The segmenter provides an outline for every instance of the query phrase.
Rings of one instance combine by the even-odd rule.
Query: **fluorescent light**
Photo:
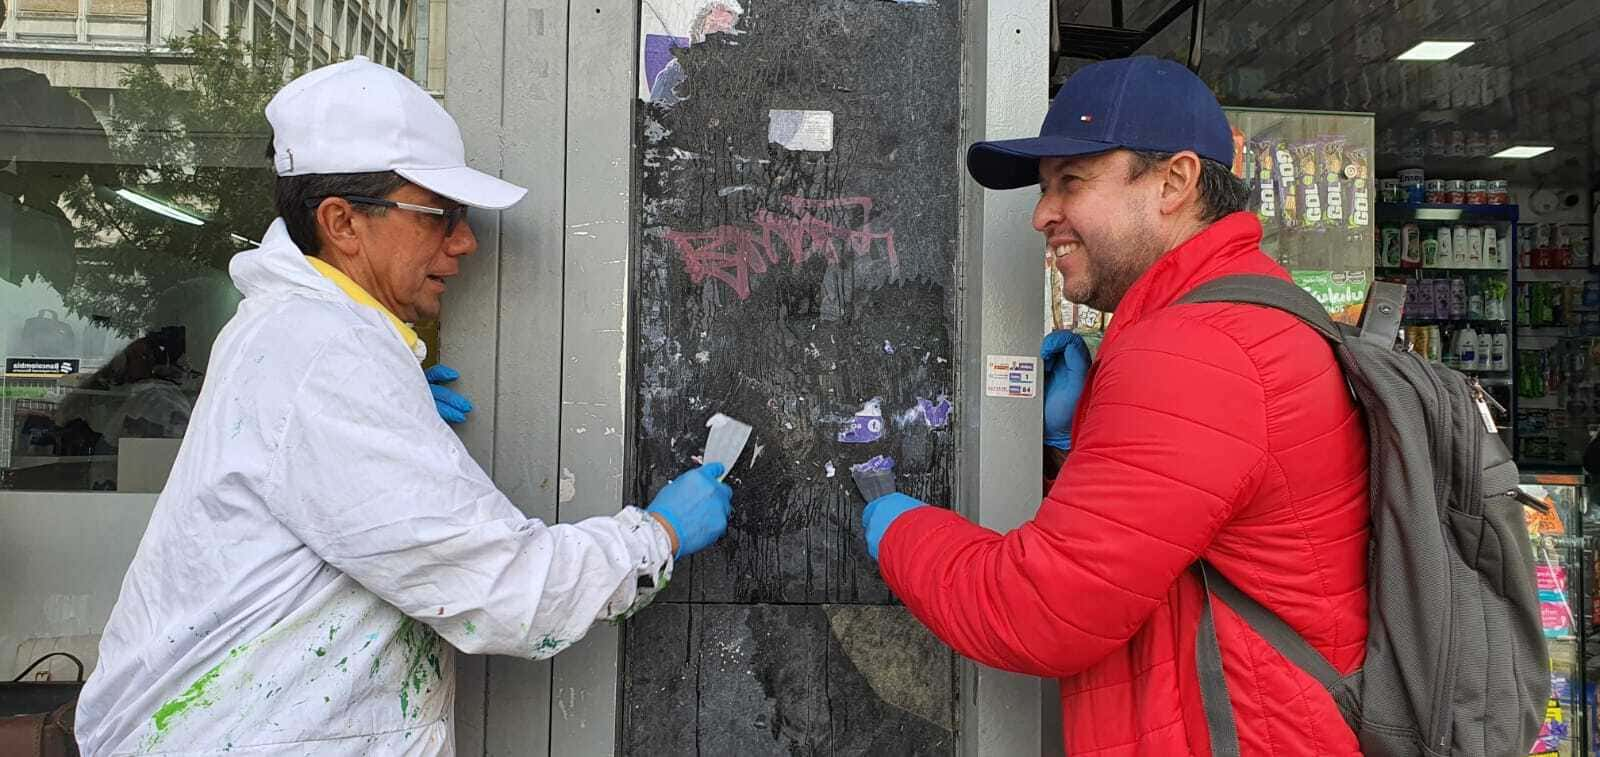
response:
[[[197,226],[205,225],[203,220],[174,207],[125,188],[116,190],[116,194],[131,203],[145,209],[173,220]]]
[[[1423,41],[1396,58],[1400,61],[1440,61],[1450,59],[1476,44],[1471,41]]]
[[[1491,156],[1492,158],[1511,159],[1531,159],[1555,150],[1554,146],[1540,146],[1518,145],[1513,146]]]

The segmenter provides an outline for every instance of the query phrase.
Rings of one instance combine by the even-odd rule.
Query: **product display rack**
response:
[[[1408,285],[1408,290],[1439,279],[1462,279],[1466,286],[1488,291],[1487,282],[1495,282],[1494,291],[1499,292],[1500,308],[1495,317],[1441,314],[1432,310],[1408,309],[1402,323],[1404,331],[1412,331],[1411,327],[1430,327],[1442,337],[1470,327],[1474,332],[1488,329],[1505,335],[1504,368],[1461,367],[1449,358],[1455,340],[1445,337],[1440,347],[1441,361],[1476,379],[1502,408],[1497,409],[1502,438],[1509,450],[1517,450],[1518,395],[1516,388],[1518,318],[1515,296],[1517,291],[1518,209],[1516,205],[1470,205],[1413,203],[1378,203],[1375,209],[1378,227],[1375,277]],[[1391,265],[1383,258],[1384,230],[1412,224],[1419,226],[1421,239],[1434,238],[1441,227],[1493,227],[1503,251],[1493,267],[1462,265],[1453,262],[1445,265]]]
[[[1600,281],[1592,267],[1590,228],[1585,224],[1555,222],[1521,225],[1518,236],[1517,294],[1519,363],[1515,378],[1518,390],[1518,461],[1526,466],[1576,466],[1590,437],[1600,428]]]
[[[1600,649],[1590,649],[1596,643],[1594,603],[1595,599],[1596,552],[1587,532],[1600,527],[1600,523],[1590,525],[1589,490],[1584,475],[1573,471],[1522,472],[1522,489],[1548,506],[1548,512],[1526,511],[1534,557],[1543,626],[1550,656],[1552,689],[1541,733],[1530,754],[1553,757],[1586,757],[1600,752],[1594,731],[1597,697],[1595,682],[1599,677]]]

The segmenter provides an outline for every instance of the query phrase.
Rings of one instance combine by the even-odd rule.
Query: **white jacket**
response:
[[[78,704],[78,737],[85,754],[451,754],[453,750],[454,650],[544,659],[574,643],[598,619],[613,619],[639,609],[671,575],[669,538],[652,517],[630,506],[614,516],[552,526],[524,516],[493,484],[438,416],[406,329],[385,312],[359,303],[307,263],[278,221],[259,248],[234,257],[230,271],[245,300],[219,336],[177,462],[126,577],[100,646],[100,660]]]

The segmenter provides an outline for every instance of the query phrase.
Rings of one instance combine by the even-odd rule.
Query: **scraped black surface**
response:
[[[729,538],[679,573],[671,598],[710,601],[886,601],[852,524],[860,515],[848,468],[880,453],[894,458],[901,490],[939,504],[949,503],[955,450],[951,429],[901,417],[924,399],[954,398],[954,280],[958,227],[958,6],[828,0],[806,3],[750,3],[735,35],[717,34],[677,54],[685,75],[675,105],[641,104],[639,140],[640,206],[633,362],[637,393],[631,483],[636,500],[644,501],[704,449],[706,419],[720,411],[754,426],[749,447],[728,478],[736,491]],[[781,260],[749,273],[748,297],[713,276],[696,283],[674,233],[691,234],[732,227],[762,237],[762,218],[776,224],[803,222],[807,213],[816,226],[871,234],[864,255],[847,239],[807,238],[798,264],[791,246],[775,239],[769,247]],[[826,110],[834,113],[834,150],[797,153],[768,142],[769,110]],[[878,397],[888,432],[875,444],[849,444],[836,441],[854,414]],[[890,266],[884,235],[892,231],[897,265]],[[856,199],[871,200],[870,217]],[[793,197],[812,204],[798,212]]]
[[[630,622],[626,652],[630,674],[622,753],[647,755],[951,755],[955,749],[952,657],[903,608],[886,606],[675,604],[663,611],[640,614]]]
[[[789,3],[748,0],[732,34],[718,33],[674,53],[683,76],[670,103],[640,103],[637,124],[638,205],[631,370],[635,385],[629,479],[633,501],[644,502],[704,450],[707,418],[721,411],[753,426],[748,448],[727,479],[736,492],[729,532],[718,545],[679,565],[669,588],[626,626],[623,671],[623,751],[627,754],[952,754],[956,747],[952,653],[897,606],[866,551],[851,466],[879,454],[893,457],[899,490],[937,504],[951,503],[960,408],[938,427],[913,412],[919,400],[956,402],[959,121],[960,4],[835,0]],[[832,112],[835,142],[831,151],[791,151],[769,141],[769,111],[776,109]],[[855,414],[876,398],[886,426],[881,440],[863,445],[837,441]],[[702,252],[733,253],[742,239],[748,271]]]

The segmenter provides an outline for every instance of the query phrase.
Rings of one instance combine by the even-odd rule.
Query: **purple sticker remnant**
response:
[[[873,416],[858,414],[851,420],[850,425],[847,429],[838,433],[837,440],[842,443],[863,444],[879,441],[883,436],[883,420],[881,416]]]
[[[861,444],[875,442],[883,438],[884,432],[884,422],[880,407],[880,401],[876,398],[864,404],[849,422],[848,427],[837,434],[837,441],[843,443]]]
[[[673,59],[671,49],[677,47],[688,47],[690,43],[689,37],[679,37],[657,34],[646,34],[644,41],[644,59],[646,82],[647,87],[654,87],[656,78],[667,66]]]
[[[940,395],[937,405],[924,398],[918,398],[918,409],[931,428],[937,429],[946,427],[949,421],[949,417],[954,407],[946,396]]]
[[[888,456],[878,455],[862,463],[851,466],[852,472],[878,471],[892,471],[895,464],[894,460]]]

